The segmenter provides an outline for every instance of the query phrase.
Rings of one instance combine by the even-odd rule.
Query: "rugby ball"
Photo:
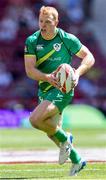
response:
[[[75,80],[75,73],[74,69],[68,64],[64,63],[62,64],[56,69],[55,74],[54,72],[55,77],[59,79],[60,88],[59,89],[64,93],[68,93],[72,90],[73,86],[73,85],[72,81]]]

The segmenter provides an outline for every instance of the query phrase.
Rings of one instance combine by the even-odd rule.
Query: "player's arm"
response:
[[[88,49],[86,46],[82,45],[81,49],[80,50],[76,55],[77,56],[81,59],[81,64],[80,65],[75,71],[76,78],[75,79],[73,82],[73,87],[77,86],[79,79],[79,77],[87,72],[94,64],[95,60],[92,54]]]
[[[36,56],[32,56],[34,55],[30,56],[26,55],[24,56],[25,66],[25,70],[28,77],[34,80],[40,81],[39,80],[43,81],[47,81],[47,75],[43,73],[36,68]]]
[[[48,82],[54,86],[58,85],[56,84],[57,82],[55,78],[50,75],[52,74],[47,74],[43,73],[36,68],[36,56],[32,55],[33,56],[29,55],[31,56],[28,55],[26,55],[24,56],[25,66],[25,70],[28,77],[34,80]]]
[[[92,54],[86,46],[82,45],[81,49],[80,50],[76,55],[77,56],[80,58],[81,58],[81,62],[80,66],[76,69],[76,73],[80,76],[87,72],[94,64],[95,62],[95,60]]]

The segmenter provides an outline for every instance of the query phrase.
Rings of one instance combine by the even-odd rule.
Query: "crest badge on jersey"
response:
[[[60,51],[61,47],[61,44],[57,43],[56,42],[53,46],[53,47],[55,50],[56,51]]]

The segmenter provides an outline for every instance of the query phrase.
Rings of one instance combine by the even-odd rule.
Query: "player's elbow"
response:
[[[90,64],[91,68],[94,64],[95,63],[95,59],[93,55],[91,53]]]
[[[90,52],[88,52],[85,57],[84,60],[85,64],[89,65],[88,66],[88,68],[90,68],[94,65],[95,61],[95,59],[92,53]]]
[[[32,74],[30,70],[28,69],[26,69],[26,75],[30,78],[32,78]]]

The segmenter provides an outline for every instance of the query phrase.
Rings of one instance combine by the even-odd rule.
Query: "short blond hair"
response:
[[[42,6],[40,9],[40,14],[48,15],[52,15],[55,20],[58,21],[58,10],[57,12],[56,8],[49,6]]]

